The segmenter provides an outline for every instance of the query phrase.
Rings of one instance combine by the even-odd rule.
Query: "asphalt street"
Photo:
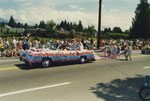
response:
[[[90,63],[80,64],[58,64],[48,68],[42,68],[38,66],[32,69],[27,69],[23,62],[21,62],[16,58],[0,58],[0,101],[140,101],[138,96],[138,92],[140,88],[143,84],[143,77],[148,74],[150,74],[150,55],[144,55],[140,54],[140,51],[135,51],[133,54],[133,61],[125,61],[123,55],[119,58],[110,60],[98,60],[94,62]]]

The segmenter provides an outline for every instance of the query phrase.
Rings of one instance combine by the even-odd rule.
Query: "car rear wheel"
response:
[[[42,67],[46,68],[49,67],[50,63],[50,60],[48,59],[43,59],[42,63]]]
[[[86,60],[85,57],[81,57],[80,60],[81,65],[82,64],[85,63]]]

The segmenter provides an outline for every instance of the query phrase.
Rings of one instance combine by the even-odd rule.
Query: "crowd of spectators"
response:
[[[67,47],[71,46],[73,50],[73,48],[78,48],[75,46],[79,46],[80,49],[87,49],[92,50],[90,49],[96,50],[96,46],[97,42],[96,40],[92,38],[87,39],[81,38],[83,39],[66,39],[59,41],[61,40],[57,40],[54,42],[53,40],[49,39],[41,39],[35,38],[31,40],[30,39],[29,37],[24,37],[26,36],[19,38],[15,38],[14,36],[11,38],[8,37],[2,40],[2,38],[0,38],[0,56],[7,57],[16,57],[20,55],[24,50],[27,50],[31,48],[37,48],[35,49],[42,48],[50,48],[51,44],[53,43],[60,44],[64,44],[66,48]],[[119,54],[120,54],[120,51],[126,51],[127,56],[130,56],[130,54],[129,50],[134,49],[140,49],[144,46],[146,42],[141,40],[126,40],[120,39],[116,40],[112,39],[108,40],[109,39],[104,39],[100,41],[100,50],[104,51],[102,52],[107,52],[108,55]]]
[[[32,48],[38,49],[41,48],[50,48],[53,43],[60,45],[58,44],[64,44],[66,48],[67,47],[70,47],[70,45],[72,49],[71,50],[75,49],[78,45],[80,48],[81,49],[92,49],[93,42],[92,38],[91,40],[87,40],[81,39],[83,40],[75,39],[66,39],[59,41],[61,40],[57,40],[54,42],[53,40],[49,39],[50,40],[46,39],[41,39],[40,41],[40,39],[35,37],[34,39],[30,40],[30,38],[28,37],[24,37],[26,36],[19,38],[17,38],[13,36],[12,38],[7,37],[2,40],[2,38],[0,38],[0,57],[16,57],[20,55],[24,50],[28,50]]]

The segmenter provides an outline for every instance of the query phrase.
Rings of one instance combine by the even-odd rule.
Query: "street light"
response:
[[[99,0],[99,11],[98,24],[98,31],[97,44],[97,49],[99,49],[100,45],[100,40],[101,28],[101,12],[102,0]]]

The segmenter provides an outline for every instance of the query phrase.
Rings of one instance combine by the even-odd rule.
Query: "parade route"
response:
[[[112,101],[112,100],[116,101],[120,100],[131,101],[140,101],[138,95],[138,91],[143,83],[143,77],[148,74],[150,74],[149,68],[150,64],[150,55],[143,55],[139,53],[133,53],[133,61],[125,61],[123,55],[118,59],[105,60],[105,61],[98,60],[92,63],[78,64],[62,65],[54,66],[47,68],[41,68],[39,67],[31,69],[23,69],[24,63],[17,60],[16,62],[12,61],[8,61],[7,63],[0,63],[0,84],[1,88],[0,93],[0,101],[39,101],[43,100],[48,101],[50,100],[55,101],[61,100],[62,101],[70,101],[74,100],[81,101]]]
[[[9,58],[5,57],[1,57],[3,58],[0,58],[0,71],[7,70],[21,69],[15,65],[17,64],[15,63],[20,64],[18,63],[23,64],[25,63],[23,62],[22,62],[18,59],[20,58],[8,57]],[[149,57],[150,55],[144,55],[139,52],[141,51],[134,51],[133,54],[132,58],[134,59],[137,58],[145,57]],[[98,62],[103,60],[107,60],[107,61],[111,60],[115,60],[115,59],[103,59],[104,57],[98,55],[102,53],[95,53],[95,58],[97,63]],[[125,59],[124,55],[119,56],[121,57],[117,57],[116,60],[123,60]]]

